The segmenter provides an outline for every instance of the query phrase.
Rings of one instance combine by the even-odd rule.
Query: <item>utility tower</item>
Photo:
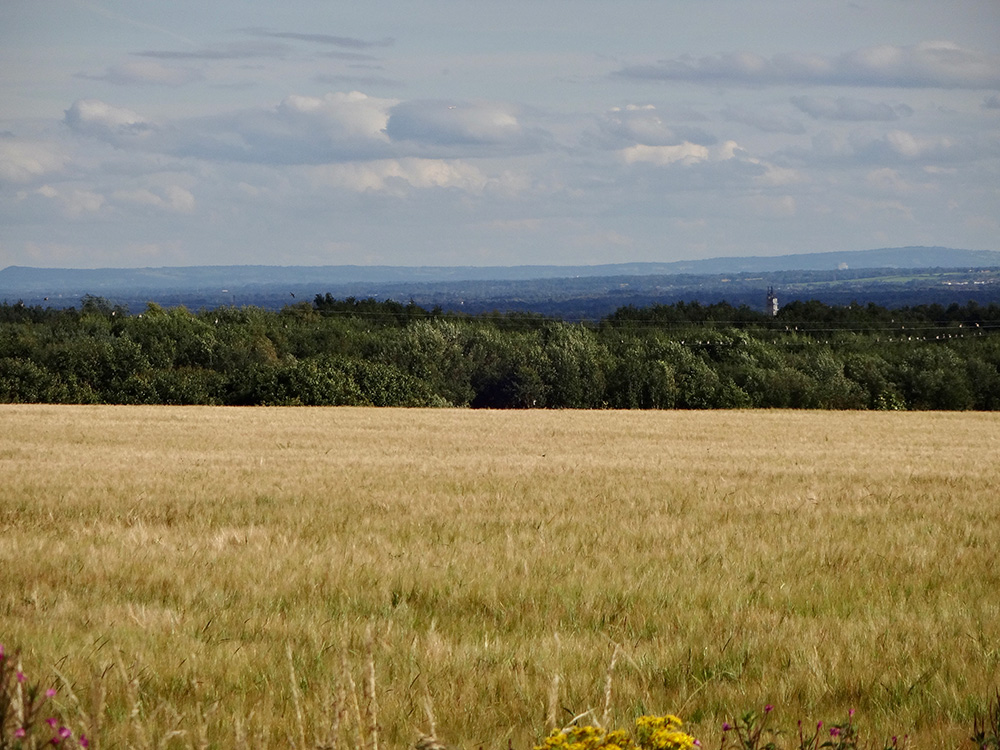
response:
[[[767,314],[773,317],[777,316],[779,307],[777,297],[774,292],[773,286],[768,287],[766,307],[766,314]]]

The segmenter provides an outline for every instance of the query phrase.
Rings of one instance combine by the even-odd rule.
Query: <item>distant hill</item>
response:
[[[1000,266],[1000,252],[955,249],[940,247],[905,247],[856,251],[809,253],[773,256],[724,257],[689,261],[626,263],[577,266],[533,265],[509,266],[369,266],[347,265],[323,266],[204,266],[137,268],[68,269],[10,266],[0,271],[0,294],[74,291],[98,295],[107,290],[135,289],[152,290],[214,290],[265,285],[338,285],[369,282],[382,283],[424,283],[462,281],[506,281],[561,278],[769,272],[776,271],[888,268],[924,269],[935,268],[979,268]]]
[[[598,317],[621,305],[692,300],[757,305],[765,287],[775,285],[781,298],[818,298],[833,304],[852,300],[912,304],[968,300],[971,295],[984,302],[1000,299],[1000,285],[995,279],[944,277],[943,270],[962,273],[977,269],[1000,268],[1000,252],[933,247],[905,247],[857,251],[718,258],[660,263],[626,263],[580,266],[535,265],[503,267],[453,266],[201,266],[146,268],[54,269],[13,266],[0,270],[0,301],[56,307],[77,306],[85,295],[101,296],[138,312],[151,300],[165,306],[184,305],[194,310],[232,304],[279,308],[290,303],[311,301],[316,294],[386,298],[475,312],[486,310],[526,310],[570,317]]]

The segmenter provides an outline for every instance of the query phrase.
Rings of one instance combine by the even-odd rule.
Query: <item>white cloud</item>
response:
[[[709,146],[716,144],[718,138],[704,129],[684,122],[693,113],[662,108],[651,104],[631,104],[621,107],[614,107],[604,112],[597,122],[597,130],[585,129],[582,135],[565,141],[574,147],[582,145],[603,150],[618,150],[634,145],[659,146],[678,146],[687,143]]]
[[[334,139],[339,137],[372,139],[386,141],[385,130],[389,118],[388,109],[395,104],[394,100],[373,98],[357,91],[346,93],[330,93],[321,98],[293,95],[286,97],[276,109],[277,118],[290,125],[304,135],[316,132],[325,138]]]
[[[114,106],[99,100],[78,100],[66,111],[65,122],[74,132],[95,137],[121,148],[137,148],[150,152],[215,161],[235,161],[268,164],[309,164],[388,156],[389,140],[384,131],[394,100],[371,97],[359,92],[327,94],[323,97],[289,95],[274,107],[231,112],[211,117],[178,119],[158,124],[129,109]]]
[[[38,141],[24,141],[13,139],[0,139],[0,181],[23,183],[61,170],[68,160],[60,149],[52,144]]]
[[[808,181],[800,171],[790,168],[777,166],[762,160],[751,159],[747,160],[764,167],[765,171],[764,173],[754,178],[755,184],[765,187],[780,187],[803,183]]]
[[[709,159],[710,153],[708,147],[686,142],[675,146],[651,146],[643,144],[638,144],[622,150],[622,156],[627,164],[642,163],[649,163],[660,166],[678,163],[685,165],[689,165]]]
[[[409,141],[438,146],[473,146],[512,145],[517,143],[524,133],[515,110],[511,106],[499,103],[477,102],[411,101],[399,104],[394,107],[386,127],[386,133],[395,141]]]
[[[882,138],[875,142],[875,146],[907,159],[914,159],[931,156],[936,158],[956,148],[956,142],[951,136],[942,136],[930,137],[915,135],[907,131],[895,129],[890,131]]]
[[[308,174],[314,185],[345,189],[357,192],[399,192],[402,187],[422,188],[455,188],[474,193],[481,193],[490,180],[475,166],[459,161],[450,161],[416,158],[378,160],[360,163],[333,164],[309,168]]]
[[[132,141],[146,136],[153,131],[154,126],[152,122],[129,109],[115,107],[99,100],[76,100],[65,112],[64,122],[74,131],[116,144]]]
[[[685,56],[659,61],[653,64],[628,66],[618,71],[617,75],[636,79],[688,81],[715,84],[745,84],[768,85],[803,84],[896,87],[966,88],[975,89],[1000,87],[1000,57],[964,48],[950,41],[928,41],[910,46],[881,45],[858,50],[833,57],[799,54],[776,55],[770,58],[749,52],[728,53],[697,58]]]
[[[601,125],[602,131],[622,140],[652,146],[676,145],[680,140],[676,132],[665,123],[653,105],[629,105],[623,108],[617,106],[606,113]]]
[[[627,164],[648,163],[659,166],[678,164],[686,166],[708,161],[723,161],[735,158],[740,148],[736,142],[730,140],[719,145],[712,147],[686,142],[673,146],[651,146],[643,144],[639,144],[623,149],[619,152]]]
[[[44,198],[56,201],[65,215],[71,218],[77,218],[84,214],[95,213],[101,210],[105,203],[104,196],[90,190],[73,188],[56,188],[47,184],[34,191],[34,193]],[[26,194],[19,194],[20,199],[26,198]]]

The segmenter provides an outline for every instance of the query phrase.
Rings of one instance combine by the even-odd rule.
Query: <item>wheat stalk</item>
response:
[[[345,655],[344,668],[344,673],[348,684],[350,688],[349,693],[353,710],[358,738],[356,746],[358,750],[362,750],[365,748],[364,723],[358,698],[357,687],[355,682],[348,668]]]
[[[604,704],[601,722],[601,727],[608,727],[610,723],[610,717],[612,697],[613,674],[619,654],[619,646],[616,644],[606,675],[604,698]]]
[[[298,747],[304,750],[305,746],[305,724],[301,704],[300,697],[294,665],[291,645],[286,643],[286,651],[289,668],[291,690],[291,694],[296,717],[297,728],[298,732]]]
[[[374,658],[373,651],[373,638],[371,626],[369,625],[366,632],[366,664],[365,697],[367,706],[368,732],[369,741],[367,750],[378,750],[378,734],[377,711]]]
[[[561,658],[561,641],[558,633],[555,633],[554,638],[556,649],[556,660],[557,668],[553,676],[549,689],[546,722],[546,727],[549,732],[553,731],[557,728],[560,679],[559,667]]]

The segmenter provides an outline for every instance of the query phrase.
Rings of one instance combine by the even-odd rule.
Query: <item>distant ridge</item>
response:
[[[596,320],[621,307],[696,301],[707,304],[721,301],[755,308],[763,304],[767,290],[774,287],[781,302],[815,299],[831,304],[873,303],[889,307],[938,303],[1000,304],[1000,252],[964,250],[939,247],[908,247],[846,252],[807,253],[781,256],[732,257],[669,262],[621,263],[584,266],[528,265],[506,267],[444,266],[199,266],[148,268],[50,269],[12,266],[0,271],[0,303],[59,308],[77,307],[88,294],[138,313],[151,301],[164,307],[183,306],[191,310],[251,306],[277,310],[293,304],[310,304],[318,293],[340,298],[411,300],[419,306],[469,314],[524,311],[567,319]]]
[[[317,288],[358,283],[419,284],[462,281],[507,281],[586,277],[609,277],[689,274],[714,274],[878,268],[922,269],[1000,267],[1000,252],[916,246],[855,251],[807,253],[773,256],[726,257],[668,262],[644,262],[573,266],[565,265],[475,266],[272,266],[254,265],[79,269],[12,266],[0,270],[0,299],[41,294],[77,295],[116,292],[126,289],[146,292],[187,290],[197,291],[256,288],[279,285],[301,288],[304,283]]]

